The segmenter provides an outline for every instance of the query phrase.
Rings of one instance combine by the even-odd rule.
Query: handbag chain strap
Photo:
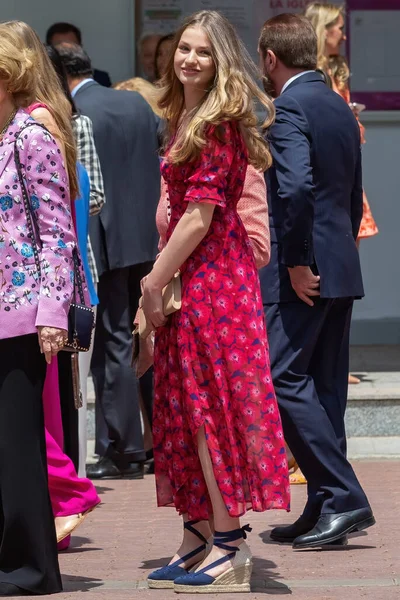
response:
[[[22,132],[33,125],[41,127],[44,131],[48,132],[47,128],[39,123],[28,123],[20,131],[15,141],[15,146],[14,153],[18,176],[21,188],[25,212],[27,221],[28,235],[31,241],[36,265],[40,282],[41,280],[41,265],[39,255],[38,242],[39,236],[37,224],[33,213],[26,186],[25,180],[22,173],[22,166],[20,160],[20,155],[17,142]],[[73,296],[75,304],[76,302],[76,292],[78,291],[80,303],[85,306],[85,300],[84,296],[82,280],[79,267],[79,260],[76,245],[72,252],[74,268],[74,285]]]

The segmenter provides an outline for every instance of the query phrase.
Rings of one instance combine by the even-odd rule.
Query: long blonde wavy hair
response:
[[[330,56],[328,60],[329,71],[334,82],[338,89],[341,93],[345,93],[348,88],[348,84],[350,76],[350,70],[347,61],[345,57],[341,55]]]
[[[26,107],[35,100],[35,94],[37,86],[37,77],[35,59],[34,53],[28,49],[19,50],[15,45],[14,35],[10,32],[6,31],[0,35],[0,79],[5,83],[10,94],[12,95],[13,101],[17,108]]]
[[[66,168],[69,179],[71,200],[75,200],[79,194],[79,188],[76,170],[77,153],[75,140],[71,124],[71,106],[62,89],[57,75],[42,43],[35,31],[27,24],[21,21],[9,21],[0,24],[0,38],[2,35],[2,31],[6,30],[12,36],[15,48],[22,53],[28,49],[31,53],[35,64],[36,76],[36,88],[33,100],[45,104],[48,108],[56,123],[61,141],[65,148]],[[32,103],[28,102],[25,107]]]
[[[334,25],[339,17],[344,15],[344,8],[343,6],[330,3],[313,2],[308,5],[304,14],[309,20],[313,26],[316,32],[318,41],[318,68],[324,71],[328,71],[329,67],[328,63],[330,58],[325,55],[326,31],[329,27]]]
[[[182,164],[196,159],[206,144],[206,128],[211,125],[217,126],[226,121],[234,121],[238,122],[248,150],[250,164],[261,170],[269,168],[272,162],[270,150],[259,129],[259,123],[256,113],[256,100],[266,109],[267,115],[262,127],[266,129],[274,122],[275,110],[272,101],[257,85],[256,80],[259,73],[232,25],[223,15],[215,11],[200,11],[187,18],[175,37],[166,73],[160,82],[161,96],[159,103],[167,123],[167,141],[174,139],[167,159],[173,164]],[[197,107],[185,116],[184,89],[174,70],[174,56],[183,33],[188,27],[201,27],[208,37],[216,72],[214,82]]]

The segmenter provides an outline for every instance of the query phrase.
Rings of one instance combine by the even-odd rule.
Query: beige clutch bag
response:
[[[182,293],[180,272],[178,271],[163,290],[162,294],[164,315],[168,316],[179,310],[180,310],[182,302]],[[153,329],[152,325],[146,321],[145,315],[142,309],[142,296],[139,301],[139,324],[138,328],[140,337],[144,339],[148,337]]]

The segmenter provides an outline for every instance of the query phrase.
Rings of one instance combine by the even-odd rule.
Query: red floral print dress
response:
[[[280,416],[271,379],[268,347],[259,280],[252,249],[245,229],[236,211],[236,206],[242,192],[247,166],[247,151],[236,124],[225,123],[217,129],[210,128],[206,147],[197,161],[181,166],[170,165],[167,159],[162,163],[162,174],[167,183],[171,209],[171,215],[167,236],[168,240],[190,202],[215,204],[213,219],[207,235],[182,266],[182,309],[173,315],[165,326],[156,330],[154,363],[155,375],[155,399],[153,428],[158,506],[174,505],[180,514],[188,514],[190,519],[208,519],[213,512],[197,452],[196,433],[204,426],[215,477],[230,516],[239,517],[248,510],[289,509],[289,487],[287,461]]]
[[[377,235],[379,231],[371,210],[365,191],[363,189],[363,214],[359,232],[358,237],[359,240]],[[350,101],[350,91],[347,86],[343,91],[339,91],[340,94],[349,105]],[[362,144],[365,144],[365,128],[357,117],[360,129],[361,141]]]

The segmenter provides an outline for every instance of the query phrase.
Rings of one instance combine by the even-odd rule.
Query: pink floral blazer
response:
[[[76,240],[71,216],[68,178],[59,147],[52,136],[37,125],[25,111],[20,108],[0,143],[0,339],[35,333],[38,326],[48,326],[67,329],[67,319],[73,288],[73,264],[72,253]],[[18,143],[22,168],[40,241],[41,281],[37,271],[31,242],[29,238],[21,188],[18,178],[14,154],[15,143]],[[32,123],[15,142],[19,132],[26,122]]]

